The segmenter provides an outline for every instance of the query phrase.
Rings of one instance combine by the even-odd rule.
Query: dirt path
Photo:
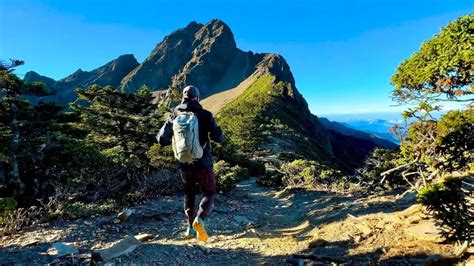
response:
[[[338,195],[326,192],[308,191],[278,191],[260,187],[255,184],[255,179],[250,179],[243,182],[228,195],[219,195],[212,215],[208,222],[209,232],[211,236],[208,242],[204,244],[182,239],[181,234],[185,228],[181,197],[163,197],[132,209],[146,215],[118,224],[111,223],[112,217],[99,216],[67,222],[60,221],[32,229],[17,235],[8,236],[1,238],[0,262],[5,263],[19,262],[28,263],[34,262],[43,263],[58,262],[62,260],[46,254],[46,250],[55,242],[61,241],[75,243],[80,249],[80,253],[90,253],[91,249],[105,248],[128,235],[136,235],[142,233],[152,234],[155,238],[139,246],[132,252],[111,260],[117,263],[210,264],[270,264],[301,263],[303,258],[329,263],[334,262],[392,262],[416,264],[439,255],[453,253],[452,246],[419,240],[407,234],[403,230],[413,225],[404,221],[406,215],[412,208],[405,210],[413,203],[413,199],[399,198],[391,195],[368,198],[355,198],[348,195]],[[422,217],[412,223],[418,226]]]

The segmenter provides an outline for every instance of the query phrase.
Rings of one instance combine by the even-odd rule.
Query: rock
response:
[[[77,254],[79,253],[79,249],[72,243],[60,242],[56,242],[58,243],[54,243],[51,248],[48,249],[47,252],[49,255],[61,257],[65,255],[72,254]]]
[[[354,226],[361,232],[366,236],[370,235],[373,231],[371,228],[371,227],[364,223],[360,222],[361,223],[355,223]]]
[[[432,242],[439,243],[444,241],[444,238],[440,235],[440,231],[436,226],[433,221],[426,221],[422,223],[420,223],[405,229],[405,233],[419,240],[429,241]]]
[[[123,239],[112,245],[111,247],[97,251],[97,252],[93,253],[93,257],[100,260],[101,261],[107,261],[114,258],[130,253],[136,249],[140,244],[141,246],[141,242],[134,237],[130,236],[128,236]]]
[[[154,238],[154,236],[150,234],[144,233],[145,234],[140,234],[135,236],[136,239],[142,242],[144,242],[150,240]]]
[[[127,209],[124,210],[117,215],[117,218],[122,222],[127,221],[132,214],[134,213],[133,210],[127,208]]]
[[[21,244],[21,246],[22,248],[34,245],[38,243],[40,241],[36,239],[31,239],[33,240],[29,240]]]
[[[418,193],[415,191],[406,191],[401,195],[397,197],[398,199],[397,203],[400,204],[405,204],[414,201],[417,197]]]

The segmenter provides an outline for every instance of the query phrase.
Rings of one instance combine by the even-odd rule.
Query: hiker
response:
[[[167,121],[160,130],[157,136],[158,143],[163,146],[172,145],[175,157],[178,161],[179,172],[184,186],[184,209],[188,222],[188,227],[184,236],[188,238],[196,236],[198,240],[206,241],[208,237],[205,227],[205,222],[212,210],[215,198],[216,188],[216,181],[213,169],[213,159],[211,153],[211,146],[210,139],[221,144],[223,141],[223,135],[221,130],[217,125],[212,115],[209,111],[203,109],[199,102],[199,90],[193,86],[186,86],[183,91],[182,101],[169,116]],[[196,182],[198,183],[203,196],[196,213],[195,209]]]

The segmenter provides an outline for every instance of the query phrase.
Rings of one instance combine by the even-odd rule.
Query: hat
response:
[[[183,99],[192,99],[196,97],[199,97],[199,91],[196,87],[192,86],[186,86],[183,90]]]

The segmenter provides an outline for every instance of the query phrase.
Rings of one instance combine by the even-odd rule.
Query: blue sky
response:
[[[417,50],[423,41],[433,36],[440,28],[458,17],[474,11],[474,1],[405,0],[393,1],[386,0],[342,1],[294,0],[280,1],[276,0],[184,1],[165,0],[161,1],[128,1],[96,0],[68,1],[0,0],[0,59],[15,58],[25,60],[27,64],[16,71],[21,75],[30,69],[59,80],[78,69],[91,70],[125,53],[133,53],[141,63],[164,36],[194,20],[203,23],[215,18],[221,19],[230,26],[241,49],[257,52],[273,52],[281,54],[286,58],[294,74],[298,88],[306,98],[313,113],[318,115],[327,114],[385,112],[400,111],[401,107],[389,107],[392,103],[390,97],[391,88],[389,81],[399,63]]]

